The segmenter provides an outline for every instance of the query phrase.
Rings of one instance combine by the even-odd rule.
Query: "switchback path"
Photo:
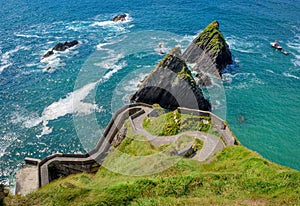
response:
[[[154,136],[144,129],[143,125],[143,121],[146,116],[154,109],[150,108],[144,108],[142,109],[146,112],[142,114],[135,118],[130,117],[131,119],[131,125],[135,133],[145,136],[154,146],[159,146],[167,144],[174,142],[176,142],[181,136],[186,135],[194,137],[203,141],[203,146],[201,150],[197,151],[196,155],[192,158],[202,162],[206,160],[215,153],[225,148],[225,146],[221,139],[217,137],[214,135],[203,132],[195,131],[187,131],[176,135],[170,136]]]

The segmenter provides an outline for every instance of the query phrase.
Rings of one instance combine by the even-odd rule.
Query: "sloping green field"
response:
[[[42,188],[38,191],[25,197],[15,196],[10,196],[4,200],[7,205],[117,205],[214,205],[218,204],[243,205],[297,205],[300,201],[300,173],[291,169],[277,165],[266,160],[257,154],[249,150],[242,146],[230,146],[215,155],[215,159],[211,162],[207,164],[202,164],[194,160],[184,158],[180,160],[172,167],[162,172],[148,176],[136,177],[118,174],[110,171],[102,167],[96,175],[86,174],[82,174],[72,175],[66,178],[57,180]],[[149,154],[156,150],[161,150],[150,145],[148,141],[142,149],[142,144],[138,146],[141,151],[144,149],[143,154],[148,154],[147,150],[151,150]],[[137,144],[133,141],[127,143],[128,148],[134,148],[133,150],[127,149],[126,153],[136,155],[135,150],[137,146],[131,144]],[[109,156],[106,161],[113,161]]]

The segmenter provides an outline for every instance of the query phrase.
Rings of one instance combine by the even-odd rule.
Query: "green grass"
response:
[[[178,134],[187,131],[199,131],[209,133],[221,138],[220,134],[217,131],[211,124],[211,118],[207,116],[201,116],[199,117],[187,114],[180,114],[177,110],[170,112],[161,114],[161,109],[159,117],[146,117],[143,122],[143,126],[147,131],[153,135],[158,136],[170,136]]]
[[[226,42],[223,35],[222,34],[219,30],[217,25],[217,21],[213,21],[200,33],[196,39],[195,43],[199,45],[203,45],[206,49],[216,54],[219,53],[226,44]]]
[[[195,139],[194,143],[193,144],[193,149],[195,152],[201,150],[203,146],[203,144],[204,144],[202,140],[198,139]]]
[[[24,197],[11,195],[3,200],[6,205],[56,205],[60,206],[67,205],[201,205],[297,205],[300,201],[300,172],[269,162],[256,153],[240,145],[230,146],[215,154],[213,160],[209,163],[204,164],[192,159],[172,155],[173,151],[183,148],[192,143],[194,151],[199,150],[203,147],[203,142],[187,135],[183,135],[175,142],[164,146],[156,147],[143,136],[134,133],[128,121],[124,125],[127,129],[126,137],[106,158],[102,166],[96,174],[87,174],[83,173],[62,178],[52,182],[33,193]],[[150,128],[160,127],[168,132],[177,131],[178,121],[184,122],[188,125],[187,129],[200,127],[189,122],[192,116],[180,114],[176,111],[165,114],[158,106],[158,110],[161,115],[152,122],[146,122]],[[169,119],[169,126],[161,125],[162,119]],[[210,117],[201,117],[206,124],[210,124]]]
[[[15,196],[10,196],[4,200],[7,205],[197,205],[201,204],[208,205],[253,205],[257,204],[274,205],[297,205],[300,200],[300,173],[267,161],[257,154],[249,150],[242,146],[231,146],[216,154],[215,158],[210,164],[202,164],[191,159],[182,159],[165,171],[147,176],[137,177],[124,175],[115,173],[108,170],[103,167],[95,175],[85,174],[72,175],[66,178],[57,180],[35,192],[25,197]]]

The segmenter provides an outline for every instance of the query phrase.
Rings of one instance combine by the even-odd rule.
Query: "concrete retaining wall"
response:
[[[206,111],[191,109],[179,107],[178,110],[180,113],[184,114],[188,114],[198,116],[207,116],[211,117],[211,122],[212,124],[217,130],[221,135],[223,139],[227,146],[234,145],[236,142],[235,136],[233,134],[226,122],[222,119],[216,115],[208,111]]]
[[[111,144],[114,140],[115,136],[119,132],[123,125],[125,120],[129,119],[131,120],[139,116],[144,113],[143,107],[153,108],[152,106],[144,103],[128,104],[115,112],[97,144],[95,148],[86,154],[54,154],[49,156],[42,160],[30,158],[25,158],[25,167],[30,165],[37,167],[38,179],[37,180],[39,187],[46,185],[51,181],[60,177],[81,172],[96,172],[101,165],[111,148]],[[235,139],[230,129],[226,124],[225,121],[210,112],[183,108],[178,108],[179,113],[190,114],[198,116],[210,116],[213,126],[216,127],[219,132],[222,136],[227,145],[232,145],[235,143]],[[16,183],[22,186],[22,182],[27,182],[21,178]],[[17,195],[20,192],[16,190]]]
[[[83,172],[96,172],[100,166],[105,157],[109,152],[110,147],[113,140],[116,135],[122,127],[126,119],[130,116],[142,110],[142,107],[147,107],[151,108],[153,106],[142,103],[127,105],[115,112],[106,128],[103,133],[95,148],[88,153],[84,154],[54,154],[47,157],[42,160],[30,158],[25,158],[25,164],[24,168],[30,166],[34,166],[37,168],[38,178],[37,182],[39,187],[43,186],[51,181],[60,177],[65,176],[76,173]],[[22,182],[26,182],[20,178],[16,180],[18,185],[22,185]],[[18,187],[16,190],[17,195],[19,193],[18,188],[22,187]]]
[[[86,154],[55,154],[47,157],[39,163],[39,167],[40,187],[59,177],[81,172],[93,172],[97,171],[101,164],[104,160],[108,153],[108,151],[114,138],[119,131],[122,127],[126,119],[130,116],[142,110],[141,106],[142,107],[151,107],[150,105],[138,103],[139,104],[135,104],[127,105],[116,111],[112,117],[101,138],[93,150]]]

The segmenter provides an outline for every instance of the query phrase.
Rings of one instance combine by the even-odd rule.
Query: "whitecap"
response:
[[[107,26],[111,26],[116,24],[116,22],[110,21],[104,21],[100,22],[95,22],[92,24],[90,25],[93,26],[97,26],[102,27]]]
[[[38,66],[38,63],[28,63],[24,66],[29,67],[33,67]]]
[[[10,59],[14,54],[20,50],[29,50],[30,48],[31,47],[21,46],[17,46],[17,47],[4,53],[3,55],[2,53],[1,59],[0,74],[4,71],[3,70],[13,65],[13,64]]]
[[[116,65],[116,61],[117,62],[122,58],[125,56],[122,54],[118,54],[116,55],[110,55],[114,57],[107,57],[107,59],[98,63],[96,63],[93,65],[106,69],[114,69],[118,67],[118,65]]]
[[[55,71],[56,69],[60,67],[65,66],[65,64],[61,59],[60,57],[62,56],[66,56],[70,55],[72,56],[79,53],[78,49],[77,51],[78,46],[82,44],[83,43],[79,41],[79,44],[67,49],[64,51],[52,51],[55,53],[50,56],[45,58],[42,58],[40,61],[41,65],[37,66],[40,68],[43,68],[43,72],[47,72],[51,73]],[[51,50],[45,51],[44,49],[43,54],[44,54]]]
[[[133,19],[129,14],[125,14],[127,15],[124,21],[119,21],[115,22],[110,20],[108,21],[100,21],[100,22],[98,21],[91,24],[91,26],[106,27],[121,25],[122,24],[131,22]]]
[[[127,64],[126,61],[122,61],[120,64],[114,65],[114,66],[111,71],[110,71],[103,76],[103,78],[107,80],[108,79],[115,73],[124,67],[128,65]]]
[[[11,64],[13,63],[11,63],[1,66],[0,67],[0,75],[3,71],[3,70],[13,65]]]
[[[5,134],[1,137],[0,142],[0,158],[4,155],[6,150],[17,138],[15,133],[8,133],[6,134]]]
[[[297,33],[294,38],[293,40],[288,42],[287,45],[290,49],[294,49],[296,52],[291,51],[292,55],[293,53],[294,58],[291,59],[291,61],[295,67],[299,67],[300,65],[300,34]]]
[[[40,61],[43,64],[38,66],[39,68],[43,68],[43,72],[48,72],[52,73],[57,68],[65,65],[59,57],[59,55],[54,54],[49,57],[45,58]]]
[[[255,40],[250,40],[250,37],[247,37],[241,38],[233,36],[230,36],[226,38],[226,41],[229,46],[231,50],[235,50],[242,53],[258,53],[260,52],[256,49],[260,47],[260,43],[253,41]]]
[[[265,70],[270,73],[275,74],[273,70],[267,69]]]
[[[14,35],[18,37],[31,38],[43,38],[37,35],[24,34],[16,33],[15,31]]]
[[[101,111],[101,108],[98,107],[97,104],[87,103],[83,102],[83,101],[88,95],[97,85],[100,82],[92,82],[77,90],[68,94],[65,98],[63,98],[58,101],[53,103],[44,109],[44,110],[40,119],[40,123],[41,121],[43,125],[43,129],[42,132],[39,136],[39,137],[43,135],[48,134],[52,132],[52,128],[48,127],[48,125],[49,121],[57,119],[68,114],[85,115],[86,115],[90,114],[96,110],[97,111]]]
[[[141,82],[148,74],[149,73],[140,73],[138,76],[128,81],[126,81],[126,85],[122,85],[124,86],[122,87],[124,90],[125,91],[128,93],[130,92],[131,93],[135,91],[136,91],[136,90],[138,86]]]
[[[101,112],[103,107],[98,107],[97,103],[91,103],[83,102],[86,98],[91,92],[91,91],[95,89],[97,85],[106,81],[115,73],[121,69],[126,66],[126,61],[122,61],[117,64],[101,78],[98,81],[90,83],[66,95],[66,97],[62,98],[58,101],[53,103],[44,109],[38,123],[42,122],[43,128],[41,134],[37,136],[40,137],[43,135],[48,134],[52,132],[52,128],[48,126],[49,121],[57,119],[68,114],[79,115],[88,115],[96,111]],[[117,58],[116,61],[120,61]]]
[[[226,73],[222,76],[226,87],[230,88],[243,89],[249,88],[253,86],[258,84],[261,85],[265,84],[262,80],[257,77],[255,73],[238,73],[234,74]]]
[[[300,77],[299,77],[288,72],[283,72],[283,75],[287,77],[296,79],[300,80]]]

